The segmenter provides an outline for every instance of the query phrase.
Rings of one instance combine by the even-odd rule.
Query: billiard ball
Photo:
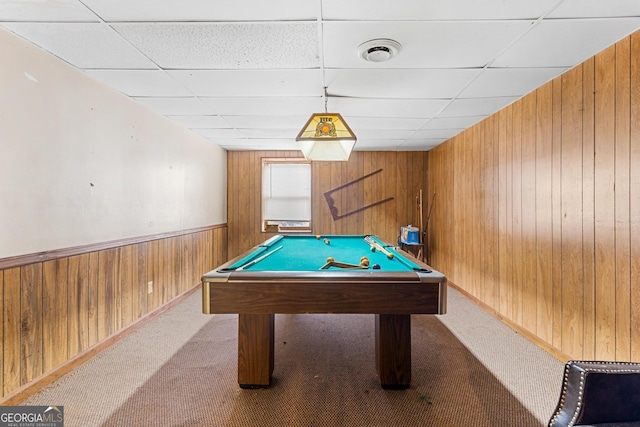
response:
[[[332,257],[328,257],[327,259],[327,263],[329,263],[334,262],[334,258]]]
[[[316,239],[318,239],[318,241],[321,237],[322,236],[318,234],[317,236],[316,234]]]
[[[324,243],[328,245],[330,244],[330,240],[327,238],[325,238],[324,241]]]
[[[371,252],[376,252],[376,248],[375,246],[371,246],[370,248]]]
[[[379,264],[375,264],[371,267],[374,269],[379,269],[381,268]]]
[[[387,256],[387,258],[391,260],[391,259],[395,258],[394,257],[393,253],[388,253]]]
[[[360,259],[361,262],[365,261],[363,260],[369,261],[369,260],[366,256],[362,256]]]
[[[364,267],[368,267],[370,262],[369,263],[369,259],[366,257],[362,257],[360,261],[360,265]]]

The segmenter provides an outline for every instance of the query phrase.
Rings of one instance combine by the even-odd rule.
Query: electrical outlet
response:
[[[153,281],[149,281],[147,285],[148,285],[148,294],[154,293],[153,292]]]

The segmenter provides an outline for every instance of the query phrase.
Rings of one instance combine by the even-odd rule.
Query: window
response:
[[[265,158],[262,162],[262,231],[273,232],[311,232],[311,166],[309,162],[303,159],[281,159]]]

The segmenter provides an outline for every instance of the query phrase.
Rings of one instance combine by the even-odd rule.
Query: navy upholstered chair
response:
[[[548,427],[576,427],[581,426],[614,427],[623,427],[640,426],[640,363],[583,361],[568,361],[565,366],[562,387],[558,405],[549,422]]]

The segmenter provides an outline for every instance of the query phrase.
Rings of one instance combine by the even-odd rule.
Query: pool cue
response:
[[[423,198],[422,189],[420,189],[417,198],[418,221],[418,227],[419,231],[423,231]],[[418,243],[423,243],[423,239],[421,234],[419,234],[418,237]]]
[[[374,247],[384,253],[390,259],[394,257],[394,255],[379,244],[373,240],[370,236],[366,236],[364,239],[366,242],[370,244],[370,246]]]
[[[250,267],[256,264],[282,248],[283,246],[281,245],[275,249],[247,263],[236,269],[236,271],[241,271],[246,268]]]
[[[430,218],[434,204],[435,198],[436,193],[434,192],[431,199],[431,203],[429,207],[428,212],[424,226],[423,235],[423,246],[424,252],[423,259],[428,265],[430,261],[429,258],[429,250],[428,243],[429,245],[428,230]]]

